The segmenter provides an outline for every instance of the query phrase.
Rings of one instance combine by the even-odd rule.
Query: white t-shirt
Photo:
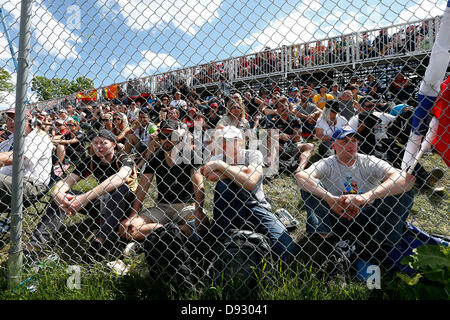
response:
[[[140,110],[141,109],[136,107],[135,110],[133,110],[129,109],[127,112],[127,117],[130,123],[131,122],[132,122],[138,119],[139,114]]]
[[[312,164],[309,170],[315,170],[318,179],[325,189],[335,196],[339,196],[345,194],[357,194],[364,193],[372,189],[381,184],[386,178],[388,172],[392,166],[385,161],[375,157],[358,153],[355,163],[350,167],[344,166],[337,161],[336,156],[331,156]]]
[[[328,136],[332,136],[334,132],[338,129],[343,127],[343,126],[347,125],[347,121],[344,117],[340,116],[337,116],[336,120],[336,124],[330,126],[323,118],[319,118],[317,122],[316,127],[317,128],[323,129],[323,135]]]
[[[263,187],[263,176],[262,174],[256,185],[252,192],[242,188],[242,191],[245,192],[251,193],[251,196],[244,196],[245,199],[254,199],[252,204],[256,204],[261,206],[265,208],[270,211],[271,207],[267,201],[264,194]],[[260,166],[258,165],[264,166],[263,155],[259,150],[241,150],[241,156],[238,165],[243,165],[247,167],[251,164],[255,166]],[[221,160],[226,161],[221,153],[220,155],[212,156],[210,161]]]
[[[24,147],[24,177],[28,178],[47,185],[50,180],[50,176],[52,168],[52,151],[53,146],[48,134],[41,130],[35,129],[28,134],[25,138]],[[9,139],[3,142],[0,146],[0,152],[9,152],[12,144],[13,138],[11,134]],[[0,173],[5,175],[12,176],[12,165],[8,166],[0,167]]]
[[[376,140],[376,141],[380,141],[382,139],[387,138],[387,127],[389,123],[395,120],[396,116],[392,115],[391,114],[382,112],[374,111],[373,113],[375,116],[381,120],[380,123],[373,128],[375,134]],[[348,125],[351,126],[354,130],[358,130],[359,122],[359,116],[355,115],[348,121]]]

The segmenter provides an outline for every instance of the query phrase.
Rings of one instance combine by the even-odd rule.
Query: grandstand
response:
[[[379,83],[387,87],[398,72],[402,72],[414,85],[418,85],[425,71],[441,18],[439,15],[433,18],[402,24],[332,37],[307,43],[293,44],[246,55],[170,71],[120,83],[107,85],[93,90],[96,94],[94,98],[90,93],[75,94],[51,100],[32,103],[31,107],[38,106],[41,110],[60,109],[68,104],[91,103],[104,103],[110,101],[127,104],[135,99],[148,99],[152,93],[159,97],[164,94],[171,94],[178,85],[183,84],[196,90],[203,98],[216,92],[222,79],[232,85],[232,91],[254,90],[256,92],[261,88],[275,81],[280,88],[288,88],[293,81],[308,82],[335,82],[342,86],[353,76],[364,79],[370,74],[374,75]]]

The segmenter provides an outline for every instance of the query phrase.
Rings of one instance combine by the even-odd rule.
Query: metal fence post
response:
[[[11,211],[10,249],[8,261],[8,284],[10,289],[16,287],[20,282],[22,263],[22,243],[21,239],[22,229],[22,214],[24,153],[25,114],[26,106],[25,104],[29,66],[30,36],[31,14],[31,0],[21,0],[21,7],[20,30],[18,60],[18,65],[15,106],[16,111],[15,116],[14,145],[13,154],[14,154],[13,165],[12,190]]]

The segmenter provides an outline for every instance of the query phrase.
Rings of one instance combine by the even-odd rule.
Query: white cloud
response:
[[[127,64],[122,71],[122,75],[127,78],[137,78],[147,76],[155,72],[159,73],[175,68],[180,67],[180,64],[176,60],[176,59],[169,55],[161,53],[156,53],[149,50],[143,51],[141,53],[143,57],[137,65],[131,64]]]
[[[237,42],[233,45],[238,46],[242,44],[251,45],[256,44],[255,51],[259,51],[265,47],[278,47],[284,44],[303,43],[311,40],[316,32],[317,32],[320,20],[324,21],[324,19],[316,16],[314,20],[306,16],[317,11],[323,6],[316,0],[305,0],[300,6],[287,16],[273,21],[264,30],[252,34],[248,37]],[[337,12],[336,17],[340,17],[343,12]],[[334,18],[334,15],[330,14],[328,18]]]
[[[206,23],[210,22],[215,18],[219,18],[218,11],[222,0],[190,0],[192,1],[178,0],[169,1],[163,0],[98,0],[97,4],[100,8],[101,13],[106,16],[111,12],[119,13],[125,18],[127,26],[136,31],[145,30],[171,23],[184,32],[195,35],[199,28]],[[119,9],[114,6],[117,5]]]
[[[41,0],[35,0],[32,5],[31,28],[33,35],[33,37],[45,52],[60,59],[77,59],[79,55],[75,47],[76,44],[82,42],[81,37],[77,35],[61,22],[55,19],[55,18]],[[14,22],[11,28],[17,31],[20,18],[20,9],[21,7],[20,0],[8,0],[3,5],[3,9],[8,12],[14,20]],[[36,52],[36,54],[40,54],[40,52]]]
[[[5,34],[4,33],[0,33],[0,59],[8,60],[12,58],[7,39]],[[17,52],[17,47],[13,45],[13,49],[16,54]]]

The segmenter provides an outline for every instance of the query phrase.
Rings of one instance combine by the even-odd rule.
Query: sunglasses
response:
[[[114,118],[113,120],[115,121],[119,120],[123,120],[120,118]]]
[[[75,127],[77,125],[73,124],[68,124],[67,126],[71,127]]]
[[[239,106],[235,105],[231,107],[230,110],[237,109],[239,109],[240,111],[241,107]]]

